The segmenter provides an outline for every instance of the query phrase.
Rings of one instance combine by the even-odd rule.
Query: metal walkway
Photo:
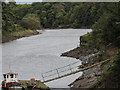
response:
[[[42,77],[43,77],[43,83],[50,82],[50,81],[56,80],[56,79],[62,78],[88,69],[111,60],[105,60],[98,63],[96,63],[92,65],[83,68],[84,68],[78,69],[78,66],[76,66],[75,64],[78,64],[78,62],[76,62],[60,68],[57,68],[58,69],[52,70],[42,74]],[[66,69],[62,71],[60,71],[63,68],[69,67]],[[54,72],[55,72],[49,75],[48,75],[49,73]],[[67,73],[65,73],[65,71],[67,71]],[[47,74],[47,76],[44,75]],[[51,77],[51,78],[48,78],[48,77]],[[62,75],[61,73],[63,73]],[[46,79],[47,77],[48,79]],[[80,64],[79,64],[80,65]],[[74,67],[73,67],[74,66]],[[64,72],[64,73],[63,72]],[[46,80],[45,79],[46,79]]]

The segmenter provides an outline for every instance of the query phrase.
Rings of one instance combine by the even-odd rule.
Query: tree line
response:
[[[47,28],[91,28],[94,30],[93,31],[89,38],[90,43],[92,44],[95,42],[96,42],[96,46],[101,46],[99,45],[104,44],[106,45],[110,43],[114,43],[115,45],[119,46],[120,34],[120,3],[118,2],[105,3],[95,2],[87,2],[85,3],[81,2],[77,3],[73,2],[35,2],[31,4],[17,4],[14,2],[9,2],[7,3],[3,2],[2,5],[2,24],[3,34],[21,30],[25,30],[29,29],[33,30]]]
[[[3,10],[2,14],[3,20],[3,30],[7,31],[11,31],[10,32],[15,30],[15,25],[20,26],[27,29],[33,29],[50,28],[86,28],[90,28],[93,23],[99,18],[102,11],[101,10],[97,10],[102,6],[100,4],[96,3],[61,3],[55,2],[51,3],[37,2],[30,4],[16,4],[15,2],[11,2],[7,3],[3,2],[2,5]]]

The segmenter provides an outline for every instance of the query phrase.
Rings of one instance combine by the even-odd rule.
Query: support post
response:
[[[59,76],[60,76],[57,68],[56,70],[59,78]]]
[[[44,78],[43,74],[41,74],[41,75],[43,79],[43,83],[45,81]]]
[[[69,64],[69,69],[72,73],[72,69],[70,65]]]

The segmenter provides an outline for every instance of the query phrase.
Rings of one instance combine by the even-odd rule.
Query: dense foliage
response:
[[[22,18],[20,25],[21,23],[21,26],[27,29],[36,30],[36,29],[40,29],[40,21],[38,17],[34,14],[29,14],[25,16],[24,15],[23,20]]]
[[[14,18],[15,18],[13,13],[12,12],[12,8],[11,10],[10,4],[2,3],[2,23],[3,35],[6,31],[6,33],[11,33],[9,32],[15,31]]]
[[[119,71],[120,65],[120,50],[118,50],[115,60],[115,62],[113,63],[115,63],[113,67],[111,69],[110,76],[114,77],[112,78],[111,79],[112,83],[111,86],[112,84],[114,88],[120,88],[120,69]]]
[[[93,22],[95,23],[91,25],[93,27],[91,27],[93,31],[92,33],[91,31],[91,33],[84,36],[84,40],[87,42],[87,46],[90,47],[101,49],[103,49],[101,48],[112,44],[113,45],[117,47],[119,47],[120,45],[120,2],[117,3],[100,3],[97,5],[102,6],[96,11],[100,10],[99,11],[102,13],[97,20],[96,18],[97,21]],[[94,17],[96,17],[95,15]],[[85,26],[84,24],[83,26]]]
[[[5,3],[3,1],[2,5],[3,11],[3,30],[6,31],[7,31],[7,33],[11,32],[15,30],[15,25],[13,24],[18,24],[22,26],[24,28],[29,29],[40,29],[41,27],[46,28],[90,28],[99,18],[102,14],[102,10],[100,9],[101,5],[100,3],[60,3],[56,2],[50,3],[37,2],[30,4],[17,4],[13,2]]]
[[[100,46],[98,44],[102,45],[101,44],[107,45],[111,43],[112,44],[117,45],[115,46],[120,46],[120,3],[104,3],[103,7],[102,7],[104,10],[104,12],[98,20],[93,26],[93,31],[94,41],[95,39],[96,43],[99,43],[96,45]],[[98,38],[95,38],[96,37]]]

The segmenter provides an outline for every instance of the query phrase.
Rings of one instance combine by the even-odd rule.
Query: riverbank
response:
[[[80,66],[79,67],[79,68],[83,68],[98,62],[100,62],[95,59],[102,54],[100,53],[102,52],[97,51],[99,50],[94,49],[90,49],[86,48],[83,46],[80,47],[78,47],[70,51],[64,53],[60,56],[74,57],[72,58],[80,59],[82,61],[82,65]],[[83,76],[81,76],[75,80],[75,81],[68,85],[69,87],[74,88],[89,88],[91,85],[96,84],[97,80],[103,73],[100,67],[101,67],[101,65],[97,65],[99,66],[96,66],[84,71],[82,75]]]
[[[50,88],[39,80],[18,80],[18,84],[19,82],[23,88],[24,86],[25,90],[28,89],[29,86],[30,90],[32,88],[32,89],[37,90],[35,89],[39,90],[37,89],[42,90],[50,90]],[[31,87],[31,88],[30,88],[30,87]]]
[[[28,37],[34,35],[41,34],[41,33],[35,30],[23,30],[19,31],[16,31],[9,34],[3,35],[2,38],[2,43],[8,42],[14,40],[24,37]]]
[[[11,41],[24,37],[28,37],[33,35],[42,34],[42,33],[35,30],[17,30],[19,31],[15,31],[8,34],[8,33],[3,35],[1,33],[0,35],[2,35],[1,37],[3,38],[0,38],[0,41],[3,43]],[[46,29],[42,28],[44,30],[48,30],[48,29],[51,30],[57,30],[55,29],[51,29],[53,28],[49,29],[50,28],[47,29],[46,27]],[[59,29],[63,29],[61,28],[56,28]],[[64,29],[65,29],[65,28],[64,27]],[[68,29],[68,28],[67,27],[67,29]],[[1,41],[1,39],[2,39],[2,40]]]
[[[83,43],[81,46],[67,52],[61,54],[61,56],[65,56],[74,58],[79,59],[82,61],[82,65],[80,66],[79,67],[79,68],[83,68],[105,60],[109,59],[112,60],[108,62],[103,64],[98,65],[84,71],[83,72],[82,76],[81,76],[75,80],[75,81],[68,85],[69,87],[74,88],[87,88],[102,87],[102,88],[104,87],[97,84],[102,83],[102,85],[106,85],[105,84],[106,81],[101,81],[106,79],[105,75],[106,77],[106,71],[109,76],[110,77],[112,76],[108,74],[109,73],[112,71],[108,69],[112,68],[110,66],[114,65],[115,64],[114,61],[115,59],[114,58],[118,49],[112,45],[105,46],[104,48],[97,50],[99,49],[93,48],[86,47],[86,46],[85,42],[83,46]]]
[[[83,72],[82,76],[81,76],[73,82],[71,84],[67,85],[72,88],[90,88],[94,86],[97,82],[97,81],[100,77],[100,75],[101,77],[103,73],[100,67],[102,66],[100,65],[96,65],[98,66],[95,66],[87,70],[83,71]]]

